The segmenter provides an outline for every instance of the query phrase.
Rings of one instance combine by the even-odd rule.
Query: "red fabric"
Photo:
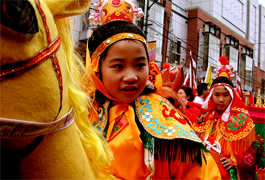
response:
[[[256,169],[256,167],[258,163],[257,154],[256,150],[254,150],[251,146],[246,152],[236,155],[235,153],[235,159],[236,157],[238,171],[241,179],[255,179]]]
[[[196,103],[189,101],[188,100],[187,106],[185,108],[186,115],[190,120],[192,124],[197,121],[198,116],[199,118],[201,108],[201,104]]]
[[[254,123],[258,123],[265,124],[265,108],[250,106],[246,106],[249,112],[250,117],[251,117],[254,122]]]

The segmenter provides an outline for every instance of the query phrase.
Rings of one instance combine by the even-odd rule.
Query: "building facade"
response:
[[[146,32],[148,42],[156,41],[156,55],[155,62],[161,67],[166,61],[174,66],[183,66],[186,73],[189,71],[190,51],[197,64],[196,69],[196,78],[198,82],[205,78],[207,68],[209,64],[212,66],[212,75],[214,75],[214,70],[218,65],[218,58],[224,54],[233,65],[234,70],[240,79],[244,90],[249,92],[256,97],[259,88],[261,91],[261,97],[264,101],[265,87],[265,10],[264,6],[258,4],[258,0],[167,0],[139,0],[135,2],[137,7],[141,7],[145,13],[145,17],[136,23]],[[74,17],[76,37],[80,44],[84,44],[95,26],[94,24],[86,20],[90,12],[93,12],[93,6],[90,11],[81,16]],[[97,2],[93,0],[92,3]]]

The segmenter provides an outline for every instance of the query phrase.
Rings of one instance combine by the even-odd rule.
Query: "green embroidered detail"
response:
[[[232,121],[233,122],[229,121],[227,126],[229,131],[230,130],[236,131],[241,128],[242,128],[245,123],[244,122],[247,118],[247,116],[245,114],[241,113],[237,116],[239,117],[235,116],[231,116],[230,118]]]
[[[113,128],[113,132],[115,132],[119,130],[121,128],[119,127],[121,126],[117,125]]]
[[[214,121],[211,132],[211,134],[215,132],[216,131],[216,127],[217,121]]]
[[[256,151],[258,151],[261,145],[261,143],[257,140],[256,140],[252,142],[251,147]]]
[[[207,112],[205,112],[205,113],[200,115],[198,118],[197,123],[200,124],[204,124],[206,119],[206,116]]]

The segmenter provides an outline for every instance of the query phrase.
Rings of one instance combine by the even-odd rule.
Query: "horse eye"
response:
[[[5,1],[1,1],[1,14],[0,23],[5,26],[15,31],[27,34],[34,34],[39,31],[38,26],[37,19],[35,13],[35,12],[32,6],[28,1],[22,0],[15,0],[9,1],[11,0],[7,0]]]

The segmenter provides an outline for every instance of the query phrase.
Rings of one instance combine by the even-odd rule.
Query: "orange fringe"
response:
[[[220,137],[218,142],[220,143],[223,155],[227,155],[232,154],[231,151],[234,154],[240,154],[246,151],[251,145],[254,140],[255,142],[255,137],[256,133],[255,132],[255,128],[252,128],[252,129],[245,137],[238,140],[230,140],[226,139],[222,136],[218,130],[215,131],[214,134],[212,134],[211,133],[212,129],[212,124],[204,133],[202,139],[204,140],[207,134],[211,134],[212,139],[217,140],[219,136]]]
[[[234,154],[240,154],[246,151],[251,145],[254,140],[255,142],[255,128],[253,128],[249,134],[243,138],[242,139],[236,140],[231,141],[224,138],[221,138],[219,141],[220,144],[222,148],[223,151],[224,149],[224,152],[229,152],[233,151]]]

